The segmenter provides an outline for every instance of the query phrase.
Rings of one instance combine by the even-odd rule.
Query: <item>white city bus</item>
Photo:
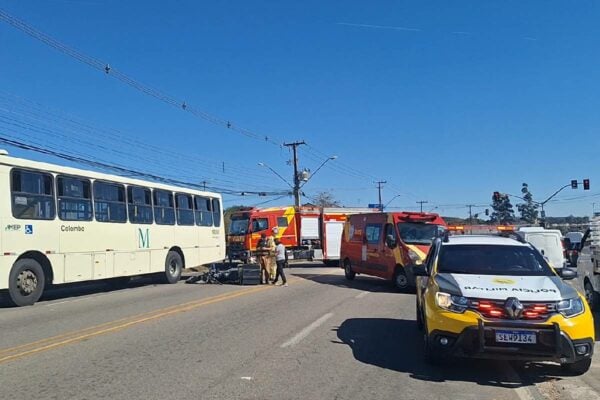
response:
[[[38,162],[8,156],[5,151],[0,151],[0,188],[5,188],[0,197],[0,291],[7,291],[11,302],[19,306],[34,304],[49,285],[122,277],[155,273],[166,283],[178,282],[183,269],[222,260],[225,256],[225,240],[221,199],[219,194]]]

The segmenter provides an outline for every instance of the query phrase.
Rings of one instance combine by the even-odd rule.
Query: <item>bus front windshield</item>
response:
[[[402,241],[407,244],[427,245],[431,244],[432,240],[441,235],[445,229],[444,227],[439,225],[426,223],[402,222],[398,222],[398,230]]]
[[[240,217],[232,217],[231,222],[229,228],[229,235],[240,235],[248,233],[249,222],[249,218],[246,216],[242,216]]]

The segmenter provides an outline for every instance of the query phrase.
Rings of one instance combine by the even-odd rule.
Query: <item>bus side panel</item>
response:
[[[180,247],[184,254],[185,262],[185,267],[188,268],[194,267],[200,265],[199,261],[200,247],[198,243],[197,226],[178,226],[175,232],[175,243]]]
[[[174,232],[177,226],[165,225],[155,225],[150,226],[148,241],[148,245],[150,249],[150,273],[164,272],[166,259],[169,249],[173,247],[175,244]]]

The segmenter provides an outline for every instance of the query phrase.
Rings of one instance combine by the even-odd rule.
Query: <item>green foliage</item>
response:
[[[529,224],[534,224],[537,222],[538,214],[537,208],[538,210],[539,205],[533,201],[533,197],[528,188],[528,184],[523,182],[521,192],[523,195],[524,203],[520,203],[516,205],[517,209],[521,216],[521,220]]]
[[[314,202],[313,204],[320,207],[341,207],[341,203],[337,200],[334,197],[332,193],[323,191],[324,192],[320,192],[313,198]]]
[[[507,194],[500,194],[499,198],[497,199],[492,198],[493,201],[491,205],[493,211],[490,217],[490,222],[494,223],[505,224],[509,224],[514,223],[515,220],[513,207]]]

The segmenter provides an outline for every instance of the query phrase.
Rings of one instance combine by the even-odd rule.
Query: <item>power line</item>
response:
[[[282,145],[281,143],[267,136],[259,134],[235,124],[230,120],[218,117],[188,104],[185,100],[176,98],[166,93],[138,81],[115,68],[108,63],[86,54],[57,40],[50,36],[36,29],[19,19],[0,9],[0,19],[8,24],[58,51],[110,76],[145,94],[172,106],[187,112],[196,117],[238,133],[250,138],[278,146]]]

